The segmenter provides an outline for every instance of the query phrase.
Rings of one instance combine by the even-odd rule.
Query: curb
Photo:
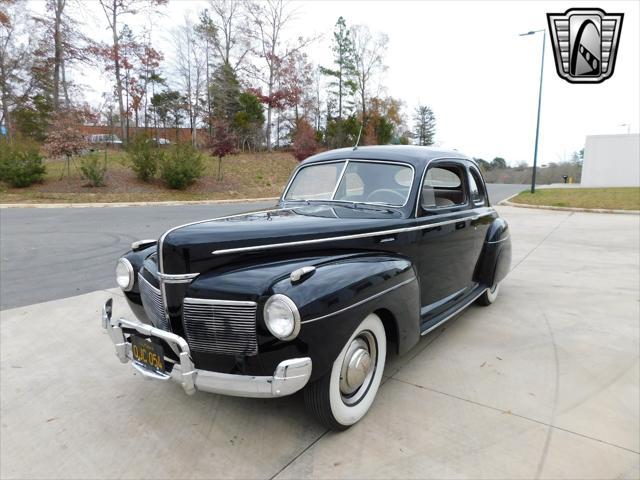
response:
[[[604,209],[595,209],[571,207],[543,206],[539,205],[521,204],[508,201],[513,196],[498,203],[500,205],[522,208],[541,209],[547,210],[568,211],[575,212],[596,213],[617,214],[636,215],[640,215],[640,210],[626,210]]]
[[[93,208],[126,207],[155,206],[170,206],[193,205],[231,204],[236,203],[264,202],[265,201],[277,201],[280,197],[267,197],[265,198],[253,198],[237,199],[215,200],[174,201],[150,202],[114,202],[92,203],[53,203],[49,204],[35,203],[0,204],[0,209],[19,208]]]

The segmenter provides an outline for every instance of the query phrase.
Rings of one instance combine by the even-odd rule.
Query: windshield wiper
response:
[[[309,200],[309,202],[318,203],[334,203],[343,206],[355,209],[378,210],[383,210],[389,212],[394,212],[387,205],[381,204],[374,204],[365,202],[361,202],[345,200],[335,200]]]
[[[303,202],[308,205],[315,204],[337,204],[348,208],[368,210],[385,211],[390,213],[394,212],[391,205],[381,204],[375,204],[371,203],[346,200],[322,199],[289,199],[284,202]]]
[[[372,210],[383,210],[392,213],[395,211],[390,208],[391,207],[390,205],[380,204],[374,204],[362,202],[353,202],[353,204],[354,208]]]

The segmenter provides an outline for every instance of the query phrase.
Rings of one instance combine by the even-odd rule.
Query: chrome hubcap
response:
[[[360,333],[351,343],[348,348],[341,367],[340,384],[340,390],[343,400],[347,404],[353,404],[358,402],[366,392],[375,371],[375,366],[377,358],[377,350],[374,336],[368,331]]]

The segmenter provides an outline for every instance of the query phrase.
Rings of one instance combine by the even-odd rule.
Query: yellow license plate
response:
[[[162,346],[140,337],[134,335],[132,338],[132,353],[134,360],[155,371],[164,372],[165,368],[163,350]]]

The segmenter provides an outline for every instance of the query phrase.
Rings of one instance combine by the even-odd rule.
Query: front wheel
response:
[[[497,298],[499,291],[499,283],[497,283],[490,288],[487,288],[483,294],[478,298],[477,303],[483,306],[488,306],[494,303]]]
[[[375,314],[369,314],[359,325],[334,362],[332,369],[305,389],[305,402],[308,408],[325,427],[334,430],[344,430],[354,424],[366,414],[373,402],[380,384],[386,359],[386,336],[382,320]]]

